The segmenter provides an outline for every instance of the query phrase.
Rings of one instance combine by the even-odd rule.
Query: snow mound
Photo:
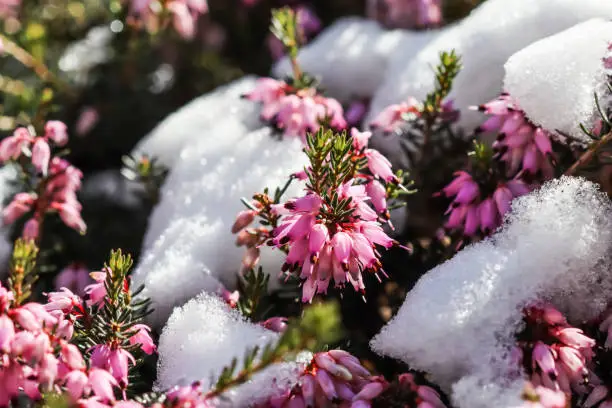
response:
[[[504,73],[503,65],[511,55],[535,41],[551,35],[592,18],[612,18],[612,2],[605,0],[512,0],[488,0],[475,9],[472,13],[458,24],[446,28],[412,58],[407,58],[401,50],[394,54],[389,62],[390,66],[399,66],[393,62],[401,59],[408,62],[395,72],[390,72],[374,95],[369,116],[370,121],[388,105],[401,102],[412,96],[421,100],[433,89],[434,83],[433,66],[437,65],[439,52],[455,49],[462,58],[463,69],[456,79],[451,96],[462,113],[460,124],[468,129],[473,129],[483,121],[482,114],[468,110],[469,106],[481,104],[493,99],[501,92]],[[555,61],[562,56],[557,55]]]
[[[594,94],[603,95],[607,78],[604,68],[603,59],[607,52],[608,44],[612,43],[612,22],[597,19],[593,19],[575,26],[553,36],[537,41],[510,57],[505,66],[506,74],[504,82],[505,88],[519,104],[531,121],[551,131],[557,130],[588,142],[588,138],[581,130],[579,125],[583,124],[589,128],[594,126],[594,120],[598,118],[595,102]]]
[[[312,42],[299,51],[298,62],[304,71],[321,79],[327,95],[344,102],[357,98],[371,97],[384,79],[388,60],[396,53],[412,56],[435,35],[435,31],[414,32],[402,30],[385,31],[377,22],[356,17],[351,17],[338,20],[324,31]],[[288,59],[284,58],[273,69],[274,76],[283,77],[291,74],[291,66]]]
[[[580,178],[565,177],[545,184],[541,189],[514,201],[504,226],[491,238],[467,247],[450,260],[428,272],[408,295],[397,315],[370,343],[375,352],[403,360],[412,367],[430,372],[437,383],[448,389],[456,382],[457,398],[462,408],[487,407],[492,399],[482,397],[470,384],[477,384],[492,395],[519,386],[516,369],[510,361],[509,350],[514,343],[514,334],[521,321],[521,309],[533,300],[542,299],[550,301],[573,319],[579,320],[593,317],[605,308],[612,285],[612,279],[606,269],[612,234],[612,206],[607,198],[595,185]],[[514,398],[507,394],[498,398]]]

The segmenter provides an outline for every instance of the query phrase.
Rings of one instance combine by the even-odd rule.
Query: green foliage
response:
[[[208,392],[207,397],[218,396],[228,389],[246,382],[256,373],[273,364],[281,362],[295,357],[299,352],[304,350],[317,351],[332,343],[337,342],[342,336],[340,311],[338,303],[331,302],[312,305],[305,309],[301,319],[293,319],[278,341],[267,345],[262,348],[256,347],[247,350],[244,356],[241,369],[237,372],[238,364],[238,359],[233,359],[231,363],[223,369],[212,390]]]
[[[14,296],[14,301],[16,305],[21,305],[32,295],[32,287],[38,278],[36,267],[36,261],[38,254],[38,248],[33,240],[18,239],[15,243],[10,264],[9,285]]]
[[[291,58],[296,58],[300,45],[300,35],[297,18],[297,13],[289,7],[284,7],[284,8],[272,10],[272,20],[270,29],[274,36],[280,40]]]
[[[125,155],[122,160],[124,165],[121,170],[122,175],[129,180],[138,182],[144,186],[148,198],[154,203],[158,202],[161,187],[167,176],[169,169],[165,166],[157,161],[157,158],[144,155],[138,158],[131,155]]]
[[[100,304],[87,307],[83,316],[75,321],[75,333],[73,340],[85,355],[95,344],[105,344],[112,348],[122,348],[133,354],[137,361],[135,365],[130,367],[130,376],[138,365],[142,363],[140,346],[130,344],[128,339],[136,333],[133,326],[141,322],[148,312],[149,299],[136,299],[135,297],[141,289],[134,293],[129,289],[128,277],[133,261],[130,255],[124,255],[120,249],[111,252],[109,262],[102,270],[107,274],[104,283],[107,295]],[[130,386],[136,385],[130,382]]]
[[[237,306],[242,315],[248,318],[253,319],[259,316],[261,300],[266,295],[269,281],[270,275],[264,273],[260,266],[257,271],[251,269],[245,273],[239,284],[240,299]]]

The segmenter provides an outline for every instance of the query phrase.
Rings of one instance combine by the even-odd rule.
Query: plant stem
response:
[[[0,34],[0,41],[2,42],[5,52],[13,56],[14,58],[25,66],[29,68],[40,78],[44,81],[51,83],[61,90],[71,95],[71,87],[66,83],[60,79],[53,73],[48,68],[43,62],[36,59],[31,54],[4,35]]]
[[[592,144],[564,174],[565,175],[574,175],[578,169],[589,163],[595,156],[598,151],[604,146],[612,140],[612,131],[611,131]]]

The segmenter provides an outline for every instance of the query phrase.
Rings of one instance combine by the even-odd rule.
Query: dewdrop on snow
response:
[[[535,124],[552,131],[558,130],[588,142],[588,138],[579,127],[580,123],[591,129],[599,117],[596,108],[594,94],[597,93],[601,98],[607,91],[606,86],[607,80],[603,60],[612,41],[612,22],[597,19],[593,19],[550,37],[537,41],[510,57],[505,66],[506,72],[504,83],[506,89]]]
[[[514,343],[514,334],[521,321],[523,307],[535,299],[548,299],[571,319],[581,320],[595,316],[605,308],[612,285],[612,280],[606,268],[612,233],[612,206],[606,196],[591,183],[579,178],[564,177],[545,184],[541,189],[513,201],[512,210],[503,227],[490,238],[465,248],[450,260],[428,272],[408,295],[397,315],[370,343],[377,353],[401,359],[412,367],[430,372],[434,381],[447,389],[459,380],[461,407],[487,406],[474,389],[465,390],[466,384],[477,383],[493,394],[515,384],[516,369],[509,360],[509,349]]]
[[[612,2],[605,0],[511,0],[489,0],[476,8],[470,15],[460,22],[445,29],[419,52],[400,70],[389,72],[384,81],[375,94],[372,103],[369,117],[370,121],[387,106],[407,100],[411,96],[422,101],[428,92],[432,91],[434,86],[434,76],[433,69],[439,61],[439,52],[454,49],[462,58],[463,68],[454,82],[450,98],[455,99],[455,106],[462,111],[459,124],[470,130],[481,124],[483,118],[481,113],[470,111],[468,107],[481,104],[493,99],[502,91],[503,65],[510,56],[534,41],[556,33],[591,18],[612,18]],[[402,51],[398,48],[388,64],[394,66],[394,59],[402,59]]]

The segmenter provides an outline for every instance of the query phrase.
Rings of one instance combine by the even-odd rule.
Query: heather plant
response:
[[[610,170],[612,127],[612,5],[598,0],[486,0],[279,1],[275,0],[107,0],[0,1],[0,210],[0,407],[198,408],[227,407],[279,408],[480,407],[604,408],[612,406],[611,309],[612,176]]]

